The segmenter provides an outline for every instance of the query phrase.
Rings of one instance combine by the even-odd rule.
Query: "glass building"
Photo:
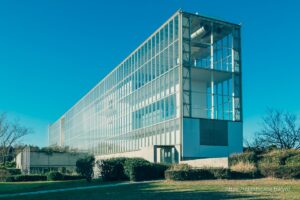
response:
[[[143,157],[154,162],[166,162],[171,163],[202,158],[226,157],[232,153],[242,152],[242,118],[241,61],[240,26],[235,24],[194,14],[178,11],[159,28],[154,33],[61,117],[49,127],[49,145],[67,146],[92,153],[98,158],[105,158],[115,156],[128,156]]]

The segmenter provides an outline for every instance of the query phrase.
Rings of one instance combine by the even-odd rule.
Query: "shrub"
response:
[[[200,180],[221,179],[231,179],[229,178],[235,179],[252,178],[259,177],[259,174],[257,170],[249,171],[248,172],[244,171],[231,171],[230,169],[222,168],[204,168],[202,169],[198,169],[178,170],[166,170],[165,175],[166,179],[173,180],[181,180],[179,181],[188,180]]]
[[[1,181],[4,182],[14,182],[15,178],[14,180],[14,176],[5,176],[7,177],[2,177]]]
[[[246,162],[240,162],[230,167],[231,172],[230,173],[230,177],[234,179],[243,179],[256,178],[260,177],[260,174],[257,168],[254,163]]]
[[[0,182],[6,182],[6,178],[10,176],[11,176],[11,175],[7,169],[5,169],[1,168],[0,171]]]
[[[174,164],[170,166],[169,170],[188,170],[192,168],[187,164]]]
[[[6,168],[15,168],[16,166],[16,162],[12,161],[8,161],[6,162],[4,163],[6,164],[2,163],[1,164],[2,166]]]
[[[128,180],[128,177],[125,175],[124,170],[124,165],[126,158],[122,158],[122,157],[120,158],[112,158],[104,160],[102,160],[99,162],[97,164],[101,174],[102,179],[105,181],[127,180]]]
[[[300,151],[291,149],[289,150],[275,150],[267,152],[266,153],[262,155],[262,159],[260,160],[258,164],[258,168],[261,174],[266,177],[285,178],[299,178],[300,176]]]
[[[182,173],[173,173],[183,177],[180,178],[179,176],[179,179],[184,180],[200,180],[219,179],[224,179],[229,178],[229,176],[230,174],[228,169],[222,168],[204,168],[200,169],[196,169],[178,170],[173,170],[176,171],[182,171]]]
[[[62,167],[60,171],[62,172],[60,173],[66,174],[67,172],[67,171],[66,167]]]
[[[76,163],[76,170],[80,175],[85,177],[88,182],[90,182],[92,178],[93,174],[93,168],[95,161],[95,160],[94,156],[89,155],[91,156],[87,156],[84,158],[78,159]]]
[[[64,180],[64,175],[62,173],[55,171],[51,171],[53,172],[49,172],[47,175],[47,180],[50,181]]]
[[[64,175],[63,178],[63,180],[78,180],[86,178],[84,176],[76,175]]]
[[[141,181],[145,180],[162,179],[164,178],[164,174],[168,166],[163,164],[159,164],[151,163],[143,159],[136,158],[134,159],[126,159],[125,163],[124,164],[125,175],[132,181]]]
[[[299,151],[295,150],[275,150],[262,154],[262,158],[259,162],[259,165],[262,166],[270,166],[274,167],[276,166],[285,165],[287,160],[291,157],[292,157],[298,154],[298,155],[300,154]]]
[[[20,175],[21,173],[21,169],[11,168],[7,168],[7,171],[12,175]]]
[[[260,171],[263,176],[267,177],[271,177],[288,179],[292,178],[299,179],[300,177],[300,166],[290,166],[284,165],[286,166],[264,166],[260,168]]]
[[[230,170],[225,168],[213,168],[209,169],[213,174],[216,179],[226,179],[230,178]]]
[[[126,176],[127,177],[131,180],[136,181],[140,179],[142,180],[142,179],[146,178],[148,171],[150,171],[150,162],[144,159],[140,158],[126,158],[123,165],[124,169],[124,172]],[[140,173],[144,170],[143,174]]]
[[[165,173],[165,175],[166,179],[171,180],[181,180],[179,181],[186,180],[203,180],[214,179],[216,178],[214,173],[217,173],[213,170],[208,168],[205,168],[201,169],[197,169],[179,170],[167,170]]]
[[[43,175],[15,175],[17,176],[13,176],[13,181],[16,182],[32,181],[45,181],[47,180],[47,176]]]
[[[137,181],[148,180],[150,179],[151,168],[151,164],[143,164],[141,165],[140,165],[128,167],[128,174],[129,180],[133,181]]]
[[[165,171],[165,178],[168,180],[173,180],[177,181],[190,180],[190,170],[169,170]]]
[[[126,180],[137,181],[146,180],[159,179],[164,178],[164,173],[168,166],[163,164],[155,164],[141,158],[112,158],[110,159],[103,160],[98,163],[98,164],[101,174],[103,180],[106,181]]]
[[[286,166],[300,166],[300,154],[299,154],[292,156],[288,158],[287,158],[285,162]]]
[[[258,159],[258,157],[256,153],[257,152],[252,151],[248,151],[243,153],[238,154],[234,154],[229,157],[229,165],[234,165],[238,163],[256,163]]]
[[[232,179],[248,179],[257,178],[261,177],[261,176],[258,170],[255,170],[251,171],[230,171],[230,176],[228,176]]]
[[[151,171],[152,175],[151,179],[164,179],[165,177],[165,172],[169,167],[169,165],[157,163],[152,163],[151,166],[152,164],[152,169]]]

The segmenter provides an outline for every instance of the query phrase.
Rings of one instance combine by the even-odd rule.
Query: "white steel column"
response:
[[[179,119],[180,142],[179,158],[180,162],[182,160],[183,154],[183,85],[182,87],[183,81],[182,82],[183,76],[183,72],[182,74],[183,69],[182,60],[183,60],[182,51],[183,47],[182,49],[182,19],[183,15],[181,11],[179,11],[178,18],[178,55],[179,61],[178,68],[179,74],[178,72],[179,80],[179,101],[180,101],[179,105],[180,105],[179,109],[179,113],[180,121]]]
[[[232,33],[232,42],[231,46],[232,56],[232,62],[231,60],[232,66],[232,120],[235,121],[235,95],[234,80],[235,76],[234,78],[234,66],[235,68],[234,63],[234,37]],[[233,31],[234,33],[234,30]]]
[[[214,66],[214,61],[213,54],[214,56],[213,42],[214,38],[213,37],[213,24],[211,24],[211,29],[210,44],[211,42],[210,46],[211,50],[210,48],[211,59],[210,57],[211,63],[210,62],[211,74],[211,119],[214,119],[214,76],[213,72]]]

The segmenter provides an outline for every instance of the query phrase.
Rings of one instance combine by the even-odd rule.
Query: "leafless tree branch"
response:
[[[252,146],[263,147],[271,146],[275,146],[282,149],[300,148],[300,126],[297,122],[297,115],[287,112],[280,111],[272,109],[268,109],[267,114],[262,119],[262,126],[261,130],[257,133]]]
[[[19,121],[9,122],[5,113],[1,113],[3,114],[0,114],[0,157],[2,162],[5,163],[11,149],[20,139],[31,132],[31,130],[21,125],[20,125]]]

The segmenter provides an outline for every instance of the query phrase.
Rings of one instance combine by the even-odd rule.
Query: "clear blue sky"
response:
[[[25,124],[34,129],[35,133],[26,137],[23,142],[43,146],[47,143],[47,126],[59,117],[86,93],[179,8],[190,12],[194,12],[242,24],[243,78],[244,135],[250,139],[253,133],[258,128],[260,117],[268,107],[284,109],[300,114],[300,53],[299,49],[300,45],[300,2],[291,0],[240,1],[200,0],[161,0],[137,1],[113,0],[106,1],[48,0],[28,0],[24,1],[6,0],[0,0],[0,110],[8,113],[11,118],[17,117]]]

